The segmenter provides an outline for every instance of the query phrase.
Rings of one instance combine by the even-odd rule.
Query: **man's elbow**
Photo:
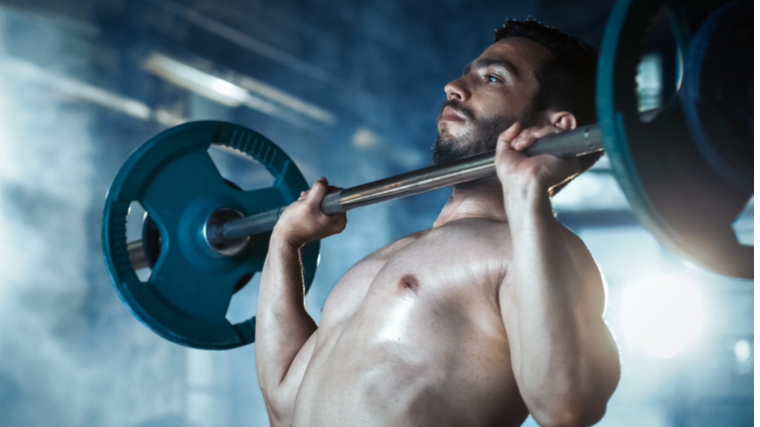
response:
[[[585,403],[574,403],[561,408],[557,408],[551,411],[536,412],[531,414],[536,422],[542,427],[584,427],[591,426],[599,422],[606,412],[606,400],[601,402]]]
[[[607,404],[620,381],[621,369],[617,346],[606,328],[608,338],[607,345],[600,346],[601,352],[599,357],[593,358],[594,362],[581,363],[581,368],[552,384],[551,397],[532,395],[532,400],[537,413],[532,414],[537,423],[543,427],[573,427],[590,426],[599,422],[606,412]]]
[[[588,387],[578,386],[565,388],[562,392],[555,388],[552,398],[542,400],[534,398],[532,416],[541,427],[582,427],[594,425],[600,421],[606,412],[607,404],[618,383],[618,377],[610,377],[605,381],[596,382],[594,386]]]
[[[289,401],[280,393],[263,393],[262,392],[271,427],[290,426],[293,422],[293,408]]]

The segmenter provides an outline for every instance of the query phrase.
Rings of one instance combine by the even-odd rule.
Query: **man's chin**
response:
[[[468,123],[463,121],[443,121],[438,123],[438,127],[439,135],[448,135],[455,138],[461,138],[469,134],[473,131],[467,127]]]
[[[445,164],[468,156],[467,149],[458,144],[456,139],[452,138],[443,138],[439,136],[434,145],[431,165],[436,165]]]
[[[454,148],[464,146],[471,142],[473,138],[473,134],[472,130],[467,128],[464,126],[448,126],[449,122],[444,122],[443,126],[439,126],[439,132],[437,137],[436,144]]]

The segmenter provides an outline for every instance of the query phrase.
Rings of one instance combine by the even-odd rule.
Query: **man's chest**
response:
[[[349,271],[336,286],[325,304],[314,352],[299,394],[304,401],[316,396],[330,396],[330,402],[351,402],[346,406],[363,414],[387,414],[388,408],[379,411],[378,403],[401,401],[418,403],[393,409],[394,417],[406,420],[417,419],[416,407],[427,414],[427,407],[456,407],[458,416],[463,416],[462,408],[479,408],[466,425],[486,425],[478,418],[502,418],[507,413],[523,413],[510,362],[509,343],[498,303],[498,290],[507,265],[505,248],[469,232],[467,236],[422,235],[413,240],[389,246],[368,257]],[[506,410],[504,402],[513,402],[516,407]],[[484,402],[483,396],[494,397],[494,402]],[[341,408],[341,414],[350,409]]]
[[[443,310],[455,310],[461,312],[492,310],[498,312],[498,290],[511,260],[511,249],[508,236],[499,235],[499,230],[470,227],[453,227],[416,233],[377,251],[352,267],[336,285],[327,300],[323,310],[321,327],[328,327],[345,321],[360,311],[377,310],[393,310],[399,306],[413,306],[417,311],[431,310],[439,314]]]

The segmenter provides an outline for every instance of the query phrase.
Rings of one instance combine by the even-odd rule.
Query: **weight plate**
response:
[[[655,118],[648,122],[640,121],[636,96],[636,73],[649,27],[664,4],[669,13],[675,37],[681,51],[686,52],[692,34],[721,2],[704,1],[620,0],[616,4],[606,26],[600,54],[597,85],[597,110],[604,144],[619,183],[630,203],[634,213],[643,225],[652,232],[661,243],[683,257],[714,272],[731,277],[754,278],[753,247],[741,245],[730,226],[751,195],[728,184],[713,172],[698,152],[685,122],[679,95],[670,99]]]
[[[247,128],[225,122],[203,121],[184,124],[167,130],[152,138],[132,153],[118,173],[108,193],[103,217],[102,238],[105,260],[117,292],[137,318],[162,337],[182,345],[203,349],[229,349],[253,342],[255,335],[255,318],[233,325],[225,318],[232,295],[242,278],[261,271],[267,252],[270,232],[254,236],[242,252],[234,256],[223,256],[208,246],[203,235],[203,226],[212,212],[221,207],[228,207],[249,215],[290,204],[309,186],[292,160],[270,140]],[[156,225],[161,236],[160,253],[146,283],[139,280],[129,260],[126,237],[126,221],[129,204],[134,201],[139,202]],[[275,178],[273,187],[243,192],[228,185],[219,173],[207,151],[211,143],[228,146],[247,154],[264,166]],[[318,263],[319,241],[304,246],[301,253],[305,288],[309,288]]]
[[[686,121],[692,138],[703,159],[724,181],[748,193],[753,193],[754,168],[753,144],[754,140],[753,39],[753,3],[749,0],[735,0],[725,5],[710,15],[695,34],[684,57],[684,71],[683,89],[680,93]]]
[[[143,254],[148,267],[152,269],[158,259],[160,252],[160,232],[155,222],[145,213],[143,220],[141,239]],[[234,289],[233,293],[237,292],[247,285],[254,274],[248,274],[241,278],[238,282]],[[226,184],[239,191],[243,191],[238,185],[231,181],[224,179]]]

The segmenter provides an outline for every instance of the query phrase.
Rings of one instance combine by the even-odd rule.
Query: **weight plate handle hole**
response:
[[[229,185],[234,188],[245,191],[255,190],[272,187],[275,181],[275,177],[261,164],[249,155],[229,146],[215,144],[211,144],[208,149],[208,153],[220,174]]]

